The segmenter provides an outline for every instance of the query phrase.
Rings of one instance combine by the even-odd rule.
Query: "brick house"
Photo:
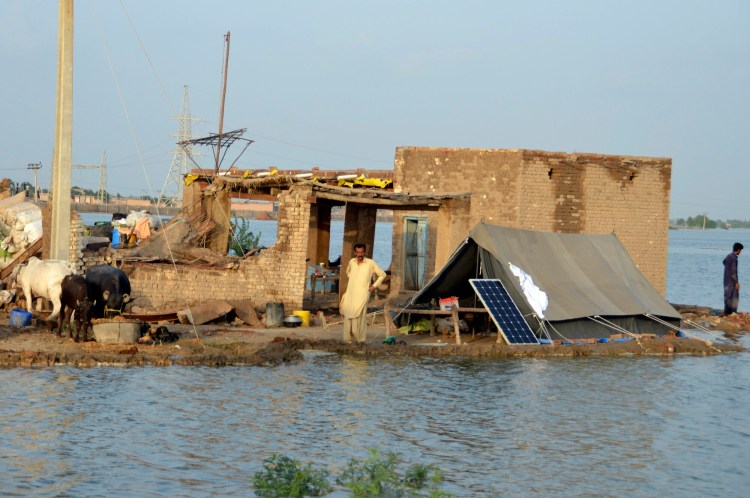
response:
[[[449,226],[437,224],[436,213],[421,211],[400,211],[394,213],[392,273],[402,278],[392,278],[391,293],[416,291],[438,271],[471,228],[480,221],[511,227],[556,232],[585,233],[615,233],[639,269],[661,294],[665,295],[668,239],[668,223],[672,159],[581,153],[569,153],[514,149],[472,149],[417,147],[399,147],[396,151],[394,170],[394,191],[412,194],[436,194],[460,191],[471,192],[468,215]]]

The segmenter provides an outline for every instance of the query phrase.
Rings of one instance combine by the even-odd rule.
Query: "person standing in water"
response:
[[[724,276],[723,280],[724,294],[724,317],[737,312],[739,300],[739,294],[740,286],[738,278],[738,257],[744,247],[741,243],[737,242],[733,246],[733,251],[725,257],[723,261],[724,267]]]

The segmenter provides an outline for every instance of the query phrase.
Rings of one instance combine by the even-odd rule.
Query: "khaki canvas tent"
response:
[[[480,223],[472,229],[467,238],[457,249],[443,268],[425,287],[413,296],[406,308],[428,306],[431,300],[453,296],[459,297],[459,307],[482,307],[469,282],[470,278],[486,278],[499,279],[535,333],[541,336],[543,323],[552,339],[608,337],[623,330],[634,333],[664,333],[671,329],[660,320],[679,328],[681,316],[653,287],[638,269],[615,235],[552,233],[510,228]],[[523,271],[547,297],[548,305],[543,311],[543,321],[534,311],[518,278],[511,270],[511,264]]]

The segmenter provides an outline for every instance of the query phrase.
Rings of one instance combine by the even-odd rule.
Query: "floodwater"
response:
[[[667,298],[671,303],[690,304],[697,304],[723,310],[723,258],[730,253],[734,242],[741,242],[746,248],[740,256],[738,265],[739,279],[741,286],[739,312],[750,312],[750,292],[743,289],[750,289],[750,229],[734,229],[732,230],[670,230],[667,277]]]
[[[746,496],[750,488],[750,394],[747,381],[750,370],[750,355],[743,353],[715,357],[562,359],[500,361],[346,357],[335,355],[310,355],[304,363],[273,368],[60,368],[0,370],[0,486],[4,495],[117,496],[252,496],[252,475],[273,452],[321,465],[337,474],[350,458],[366,458],[368,447],[398,453],[406,463],[424,462],[436,465],[445,473],[445,490],[460,496]]]
[[[308,353],[303,363],[272,368],[241,367],[93,368],[0,369],[0,495],[14,496],[252,496],[252,476],[274,452],[324,467],[336,475],[351,458],[364,459],[369,448],[398,453],[406,464],[432,463],[444,471],[445,490],[457,496],[748,496],[750,492],[750,354],[742,353],[708,357],[537,359],[516,360],[373,358]],[[749,230],[715,231],[670,231],[668,298],[673,302],[721,306],[721,261],[735,240],[748,243]],[[740,256],[741,281],[750,282]]]

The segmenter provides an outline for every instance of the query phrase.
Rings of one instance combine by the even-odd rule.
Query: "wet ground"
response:
[[[66,335],[59,337],[41,322],[36,321],[34,325],[22,328],[0,327],[0,367],[68,365],[83,367],[106,366],[155,366],[188,365],[215,366],[240,365],[270,366],[303,360],[300,350],[319,350],[343,354],[374,356],[392,355],[422,357],[442,357],[459,356],[493,358],[521,358],[651,355],[710,355],[743,350],[734,341],[670,337],[636,337],[626,342],[585,344],[529,346],[510,346],[498,343],[496,334],[461,335],[461,346],[451,336],[422,334],[402,336],[389,343],[384,342],[385,334],[383,323],[375,323],[368,328],[368,342],[362,346],[343,344],[341,325],[289,328],[255,328],[225,324],[194,327],[190,325],[167,325],[170,331],[178,333],[180,337],[175,343],[140,344],[103,344],[92,341],[76,343]],[[0,317],[0,323],[8,323],[7,319]]]

